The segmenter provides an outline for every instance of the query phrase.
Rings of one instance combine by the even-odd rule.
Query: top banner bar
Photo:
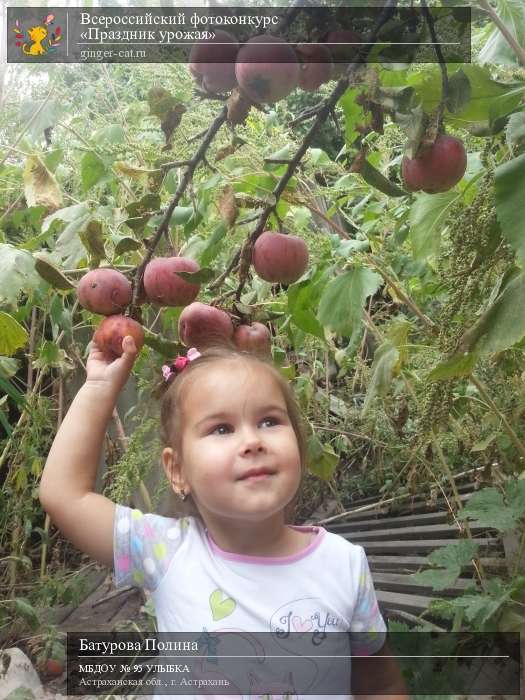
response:
[[[128,63],[200,62],[231,63],[233,52],[249,41],[255,50],[242,60],[264,63],[304,60],[305,54],[310,62],[357,63],[431,63],[438,62],[469,63],[471,59],[471,11],[469,7],[431,8],[426,16],[421,8],[347,7],[249,7],[206,8],[200,7],[169,8],[113,7],[94,8],[7,7],[7,62],[12,63]],[[285,41],[294,49],[287,60],[285,52],[273,50]],[[320,44],[328,49],[316,50]]]

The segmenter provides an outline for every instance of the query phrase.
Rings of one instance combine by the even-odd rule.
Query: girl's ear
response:
[[[162,450],[162,464],[167,477],[173,489],[178,493],[187,490],[181,472],[181,466],[177,458],[177,454],[171,447],[167,447]]]

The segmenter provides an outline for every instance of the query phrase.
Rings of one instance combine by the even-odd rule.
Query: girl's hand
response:
[[[138,353],[132,336],[125,336],[122,345],[124,355],[111,361],[103,353],[95,341],[91,342],[90,349],[86,364],[86,384],[96,384],[99,388],[108,390],[116,396],[124,386],[130,374],[133,365]]]

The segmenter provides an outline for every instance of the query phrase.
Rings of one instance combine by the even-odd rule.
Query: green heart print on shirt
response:
[[[224,597],[227,595],[220,589],[216,589],[210,594],[209,601],[214,622],[225,618],[232,614],[236,606],[236,601],[230,597]]]

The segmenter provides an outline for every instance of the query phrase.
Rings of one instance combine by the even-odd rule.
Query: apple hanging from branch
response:
[[[271,104],[287,97],[298,84],[300,68],[297,56],[292,47],[281,38],[267,34],[253,37],[238,51],[235,69],[237,81],[243,92],[254,102],[258,103]]]
[[[257,239],[252,250],[252,262],[259,277],[267,281],[288,284],[293,283],[303,275],[307,268],[309,256],[307,247],[304,241],[299,237],[271,231],[265,231]]]
[[[439,134],[433,143],[427,146],[423,144],[414,158],[404,156],[401,166],[401,174],[406,187],[413,192],[421,190],[429,194],[445,192],[449,190],[460,181],[465,173],[467,165],[467,155],[463,143],[460,139],[444,134]]]
[[[182,343],[188,347],[194,346],[199,350],[210,345],[219,344],[225,340],[231,340],[234,332],[230,316],[225,312],[215,307],[199,302],[193,302],[183,310],[179,318],[178,327],[179,337]]]
[[[98,268],[88,271],[80,280],[76,291],[80,306],[94,313],[102,314],[107,316],[123,312],[131,302],[132,296],[132,285],[122,273],[112,268]]]
[[[235,330],[233,338],[236,346],[240,349],[254,354],[269,355],[271,351],[271,334],[269,330],[264,324],[258,322],[254,322],[250,325],[244,324],[239,325]]]
[[[144,271],[144,287],[147,298],[151,303],[161,306],[186,306],[194,301],[200,290],[200,285],[188,282],[176,273],[181,272],[196,272],[200,269],[198,264],[190,258],[174,256],[175,257],[161,257],[155,258],[149,262]]]

